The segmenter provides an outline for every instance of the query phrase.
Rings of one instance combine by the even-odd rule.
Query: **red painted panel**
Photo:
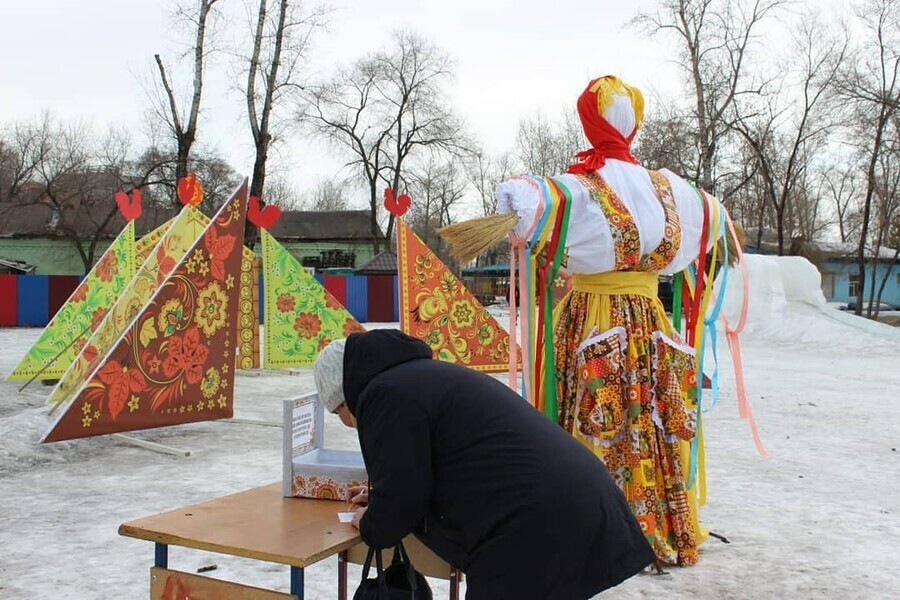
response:
[[[391,275],[370,275],[367,282],[368,321],[373,322],[392,322],[394,319],[394,296],[396,292],[394,285],[394,277]]]
[[[16,326],[17,322],[17,286],[18,276],[9,274],[0,274],[0,326]]]
[[[78,285],[80,281],[80,277],[76,276],[58,275],[56,276],[50,276],[48,288],[48,315],[51,320],[59,310],[67,301]]]
[[[342,276],[328,275],[323,276],[323,284],[326,290],[337,300],[344,306],[346,307],[346,278]]]

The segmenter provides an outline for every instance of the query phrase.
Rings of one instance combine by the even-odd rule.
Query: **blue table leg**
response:
[[[304,596],[304,569],[300,567],[291,566],[291,594],[297,596],[299,600],[303,600]]]
[[[155,543],[155,559],[154,563],[156,567],[161,568],[168,568],[168,545],[160,543]]]

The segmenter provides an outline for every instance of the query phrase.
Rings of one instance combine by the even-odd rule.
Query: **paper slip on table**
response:
[[[346,508],[344,502],[283,497],[280,482],[256,488],[124,523],[118,528],[121,535],[155,542],[155,564],[151,571],[150,599],[170,597],[201,599],[212,598],[224,600],[304,600],[304,568],[334,554],[338,554],[338,599],[347,599],[347,562],[364,563],[368,551],[358,532],[350,523],[339,523],[337,513]],[[168,569],[168,545],[179,546],[286,565],[290,565],[290,594]],[[403,542],[416,569],[428,576],[450,580],[450,600],[458,600],[460,573],[410,536]],[[391,561],[391,550],[384,550],[385,565]]]

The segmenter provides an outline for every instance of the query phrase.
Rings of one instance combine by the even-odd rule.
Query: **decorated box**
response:
[[[367,476],[363,459],[359,451],[329,449],[324,448],[324,407],[317,394],[313,393],[284,401],[283,451],[283,496],[340,500],[348,500],[350,487],[366,484]]]

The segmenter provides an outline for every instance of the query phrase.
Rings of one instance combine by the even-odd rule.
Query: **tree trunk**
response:
[[[154,57],[158,66],[161,80],[168,100],[171,119],[171,124],[177,146],[177,150],[175,174],[176,182],[189,174],[188,162],[192,146],[196,138],[197,126],[202,93],[204,59],[205,55],[204,49],[207,20],[212,7],[218,0],[201,0],[197,23],[197,31],[194,50],[194,72],[193,91],[186,124],[181,121],[174,92],[170,84],[160,55],[156,54]]]
[[[177,153],[175,173],[175,181],[178,182],[189,174],[188,164],[190,152],[192,144],[192,140],[187,140],[187,134],[179,135],[179,138],[177,148]]]
[[[781,206],[776,208],[776,225],[778,245],[778,256],[784,256],[784,220],[785,206],[782,204]]]
[[[865,253],[872,202],[875,189],[875,171],[880,152],[884,128],[887,121],[886,106],[882,105],[880,112],[871,154],[867,172],[867,188],[863,210],[859,245],[857,252],[857,262],[860,276],[860,280],[857,298],[857,303],[854,313],[858,316],[862,316],[862,307],[864,295],[866,276],[865,270],[866,260]]]
[[[891,276],[900,256],[900,247],[895,252],[891,262],[887,269],[885,274],[880,283],[875,301],[876,311],[876,318],[877,318],[883,293],[887,283]],[[894,308],[900,308],[899,306]]]
[[[369,182],[370,188],[370,200],[371,218],[370,220],[373,248],[376,255],[381,251],[380,240],[377,218],[377,182],[374,178],[370,178]]]
[[[395,216],[392,214],[390,214],[389,217],[387,230],[385,235],[388,240],[392,239],[392,237],[395,225]]]
[[[84,250],[81,240],[75,239],[70,240],[77,251],[83,263],[85,277],[89,273],[93,265],[92,257]]]

